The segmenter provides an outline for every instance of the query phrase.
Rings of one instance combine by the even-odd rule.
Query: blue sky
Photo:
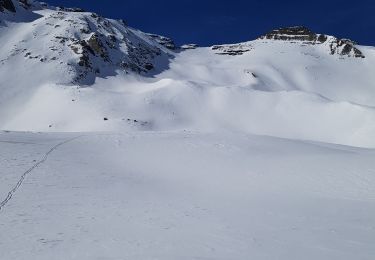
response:
[[[349,38],[363,45],[375,45],[375,0],[338,1],[334,0],[311,0],[307,1],[285,0],[233,0],[229,1],[199,0],[162,0],[158,1],[140,0],[45,0],[50,4],[70,7],[75,6],[83,8],[88,11],[93,11],[107,17],[126,20],[130,26],[149,32],[161,34],[173,38],[178,44],[189,43],[197,43],[202,46],[207,46],[222,43],[231,43],[251,40],[274,28],[293,25],[304,25],[316,32],[329,34],[344,38]]]

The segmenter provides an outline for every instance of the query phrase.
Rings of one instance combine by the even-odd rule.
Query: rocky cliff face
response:
[[[276,40],[291,41],[299,41],[313,43],[319,42],[322,43],[326,41],[327,40],[327,36],[321,34],[317,34],[313,32],[309,29],[305,27],[301,26],[296,26],[294,27],[289,27],[272,30],[272,31],[259,38],[262,39]]]
[[[350,40],[346,39],[340,39],[330,36],[323,34],[318,34],[313,32],[309,29],[303,26],[295,26],[293,27],[289,27],[272,30],[272,31],[259,38],[261,40],[272,40],[293,42],[297,43],[312,44],[328,44],[330,51],[331,55],[337,54],[342,56],[346,56],[359,58],[363,58],[365,57],[359,49],[355,47],[356,43]]]

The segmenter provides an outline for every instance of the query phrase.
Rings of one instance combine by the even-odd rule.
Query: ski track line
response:
[[[13,196],[21,186],[27,175],[29,174],[35,169],[46,161],[51,153],[53,153],[57,148],[75,140],[84,136],[76,136],[76,137],[68,139],[55,145],[46,153],[45,154],[41,160],[36,163],[30,168],[25,172],[22,175],[19,180],[13,188],[9,191],[7,196],[0,204],[0,212],[7,204],[12,198]]]

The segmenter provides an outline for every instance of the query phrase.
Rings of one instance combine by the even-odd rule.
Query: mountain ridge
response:
[[[170,60],[176,52],[192,48],[180,47],[176,46],[173,40],[167,37],[149,33],[143,33],[128,27],[123,20],[116,21],[104,18],[97,14],[85,11],[79,8],[52,7],[44,3],[26,0],[1,0],[0,7],[3,12],[15,13],[14,19],[17,15],[17,11],[21,8],[34,13],[43,10],[48,10],[49,14],[44,14],[44,21],[39,17],[33,23],[34,28],[38,20],[38,26],[50,26],[50,33],[54,34],[51,38],[39,36],[36,30],[32,31],[35,45],[43,45],[38,40],[45,42],[56,42],[49,46],[49,50],[43,50],[41,56],[27,50],[23,54],[30,59],[38,59],[42,62],[59,60],[59,56],[71,56],[75,59],[68,62],[64,61],[74,75],[71,80],[72,84],[89,85],[94,83],[96,77],[103,77],[115,75],[117,70],[121,70],[127,73],[131,71],[137,73],[154,75],[166,69]],[[301,44],[316,44],[327,45],[328,52],[333,55],[345,56],[359,58],[366,58],[356,46],[355,42],[345,39],[341,39],[323,34],[317,34],[302,26],[296,26],[277,29],[270,32],[255,40],[279,40]],[[218,55],[240,55],[251,50],[251,44],[246,42],[234,44],[216,45],[211,47]],[[44,53],[51,52],[58,52],[57,55],[52,53],[47,57],[41,57]],[[61,21],[66,24],[59,33]],[[7,17],[3,18],[5,22]]]

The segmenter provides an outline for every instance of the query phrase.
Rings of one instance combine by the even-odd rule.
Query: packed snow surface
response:
[[[3,199],[27,170],[38,164],[27,176],[7,204],[0,211],[0,243],[1,259],[24,260],[29,259],[50,260],[157,259],[227,259],[236,260],[251,259],[372,260],[375,253],[375,157],[375,150],[312,142],[307,142],[226,132],[225,133],[171,132],[58,134],[54,133],[0,133],[0,194]],[[61,144],[54,150],[45,156],[55,146]]]

